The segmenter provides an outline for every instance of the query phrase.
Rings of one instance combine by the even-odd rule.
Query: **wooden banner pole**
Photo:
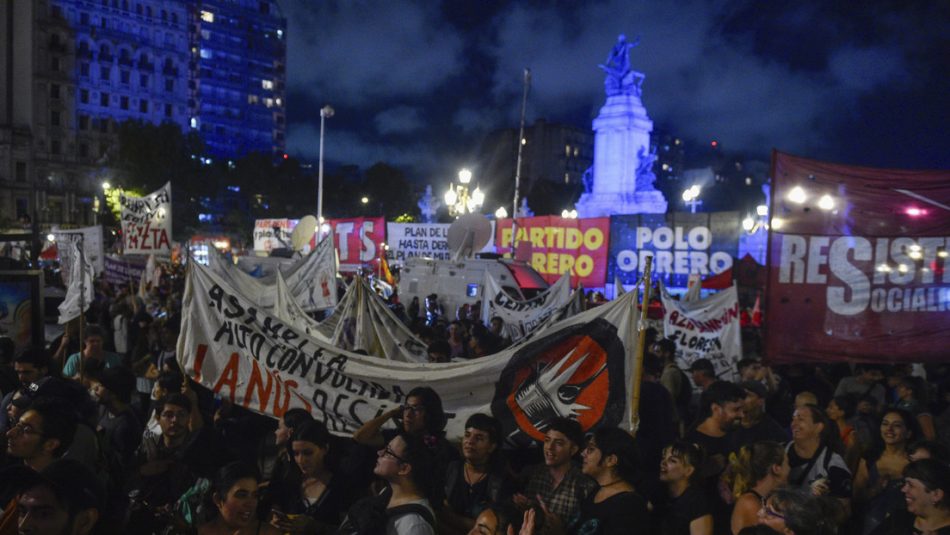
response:
[[[644,332],[651,296],[652,282],[651,278],[652,256],[647,256],[645,260],[643,279],[643,296],[639,320],[636,319],[636,310],[632,316],[632,321],[637,323],[632,327],[638,334],[637,346],[633,366],[633,384],[631,404],[631,433],[636,436],[640,422],[639,411],[642,379],[643,361],[645,346],[645,339]]]

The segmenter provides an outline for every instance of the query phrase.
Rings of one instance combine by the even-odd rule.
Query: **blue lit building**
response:
[[[254,151],[272,154],[284,153],[285,146],[285,105],[286,22],[275,0],[201,0],[192,3],[192,52],[196,66],[194,78],[196,85],[195,98],[197,113],[191,126],[199,129],[211,157],[234,158]]]

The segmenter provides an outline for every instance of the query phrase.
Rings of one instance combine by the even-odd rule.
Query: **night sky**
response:
[[[643,102],[656,126],[681,137],[694,146],[717,140],[723,151],[766,161],[772,147],[808,157],[869,166],[909,168],[949,168],[950,160],[947,126],[950,122],[950,2],[879,1],[869,2],[639,1],[631,0],[539,2],[469,1],[341,1],[281,0],[288,23],[288,153],[315,161],[318,153],[319,110],[325,103],[334,106],[337,115],[328,120],[325,154],[330,166],[351,163],[365,168],[380,160],[400,167],[419,183],[449,182],[458,168],[470,164],[484,135],[495,128],[518,126],[523,67],[531,68],[533,77],[527,113],[529,124],[539,117],[587,128],[604,100],[603,73],[600,69],[619,33],[642,40],[630,55],[633,68],[645,73]]]

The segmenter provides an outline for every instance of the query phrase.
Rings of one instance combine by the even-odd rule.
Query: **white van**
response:
[[[493,255],[489,258],[468,258],[456,260],[439,260],[422,257],[408,258],[401,270],[398,286],[399,301],[407,307],[414,297],[419,297],[420,309],[424,309],[425,297],[431,294],[437,294],[439,302],[443,307],[446,317],[454,319],[458,308],[465,304],[473,305],[482,299],[486,272],[490,273],[509,294],[520,300],[528,299],[547,288],[548,284],[539,273],[525,263],[497,257]]]

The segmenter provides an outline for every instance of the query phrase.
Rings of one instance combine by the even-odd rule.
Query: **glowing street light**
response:
[[[473,213],[478,212],[485,199],[484,194],[477,185],[473,191],[468,190],[472,179],[472,174],[470,170],[464,168],[458,171],[458,185],[450,184],[449,189],[445,192],[444,197],[445,203],[449,210],[450,215],[456,216],[468,213]]]
[[[505,207],[503,206],[497,209],[494,214],[495,214],[496,219],[504,219],[508,217],[508,213]]]
[[[742,226],[744,230],[748,232],[752,232],[755,226],[755,220],[750,216],[746,216],[742,222]]]
[[[107,181],[103,181],[101,185],[101,186],[104,191],[108,191],[111,187],[111,184]]]
[[[691,213],[696,213],[697,206],[701,205],[703,201],[698,200],[701,190],[700,185],[693,185],[682,193],[682,197],[685,203],[689,205],[691,209]]]
[[[826,194],[819,198],[818,207],[823,210],[828,211],[834,209],[835,205],[834,199],[830,195]]]
[[[331,117],[335,114],[335,110],[330,105],[325,105],[320,111],[320,125],[319,148],[318,173],[318,198],[317,215],[318,221],[323,221],[323,192],[324,170],[324,144],[325,120]]]
[[[758,205],[756,208],[756,212],[758,216],[763,217],[767,216],[768,214],[768,206],[766,205]]]
[[[369,199],[367,196],[363,196],[362,198],[361,196],[360,202],[365,205],[369,203]]]
[[[790,190],[787,197],[789,201],[798,204],[803,204],[807,200],[807,196],[804,189],[799,186],[796,186]]]

